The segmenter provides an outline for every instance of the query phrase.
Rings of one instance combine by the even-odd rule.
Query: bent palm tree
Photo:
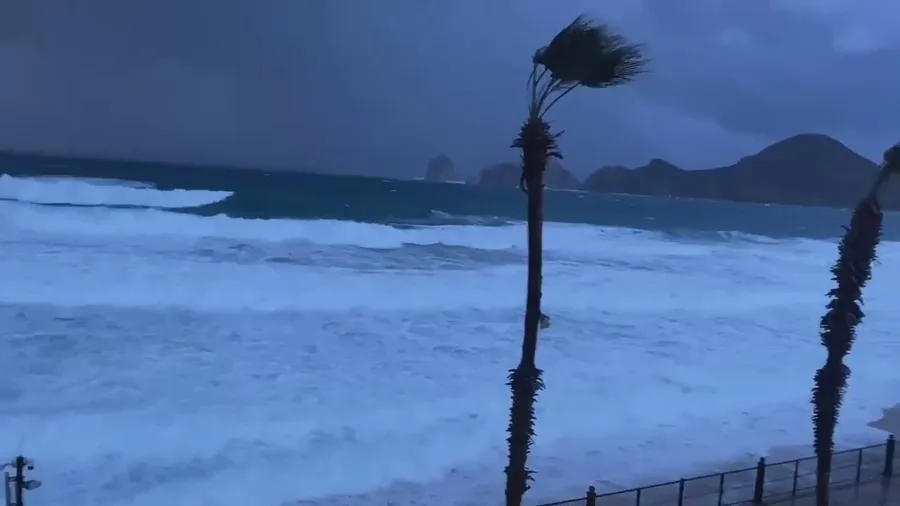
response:
[[[557,146],[558,134],[551,133],[550,127],[543,119],[548,110],[562,98],[578,87],[604,88],[626,83],[643,71],[645,63],[640,46],[631,44],[604,25],[579,15],[574,21],[555,36],[549,44],[535,52],[529,82],[530,99],[528,115],[513,146],[521,149],[523,169],[520,184],[528,199],[528,272],[526,309],[521,359],[516,369],[510,370],[508,385],[512,392],[508,443],[509,447],[509,462],[506,468],[506,506],[519,506],[532,478],[532,471],[527,468],[527,460],[534,436],[534,407],[538,391],[543,388],[541,370],[537,368],[535,359],[541,314],[543,197],[543,176],[549,157],[562,158]]]
[[[830,299],[827,310],[820,323],[821,344],[827,349],[826,363],[815,375],[812,393],[815,452],[817,456],[817,471],[816,506],[829,506],[829,485],[834,447],[834,434],[842,401],[850,371],[843,363],[844,358],[850,351],[854,342],[856,328],[864,316],[862,309],[862,291],[871,276],[872,264],[876,257],[876,249],[881,237],[883,215],[878,199],[879,191],[892,173],[900,172],[900,143],[887,151],[879,174],[869,193],[863,198],[854,210],[849,227],[845,227],[845,234],[839,246],[839,258],[831,269],[832,274],[837,286],[828,293]]]

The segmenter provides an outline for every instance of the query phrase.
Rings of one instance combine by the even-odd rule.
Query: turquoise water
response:
[[[183,211],[206,215],[222,214],[240,218],[333,219],[380,223],[420,225],[457,224],[499,225],[525,219],[525,195],[516,189],[505,190],[458,184],[445,184],[360,178],[316,176],[296,176],[296,187],[262,183],[252,186],[218,184],[216,188],[234,191],[234,195],[222,201]],[[775,237],[836,237],[840,232],[840,225],[848,219],[847,211],[831,209],[815,209],[619,195],[606,195],[567,191],[548,191],[546,199],[546,221],[566,223],[580,223],[661,231],[678,235],[691,235],[732,231]]]
[[[391,180],[374,177],[334,176],[286,172],[223,169],[187,166],[78,161],[68,159],[51,165],[43,161],[6,162],[5,172],[12,175],[60,175],[141,181],[160,189],[214,190],[232,192],[225,200],[177,210],[203,216],[224,215],[235,218],[284,219],[329,219],[402,225],[450,225],[455,224],[502,225],[525,218],[525,198],[521,192],[512,188],[507,190],[459,184],[445,184]],[[835,238],[849,218],[847,210],[616,195],[605,195],[571,191],[548,191],[546,199],[546,219],[553,222],[589,224],[659,231],[678,236],[714,239],[722,233],[736,232],[773,237]],[[900,229],[889,220],[886,238],[900,237]]]

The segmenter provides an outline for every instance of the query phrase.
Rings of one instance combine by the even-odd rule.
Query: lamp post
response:
[[[25,473],[34,469],[34,464],[23,456],[18,456],[13,460],[5,464],[3,469],[12,469],[13,473],[12,476],[8,470],[4,472],[5,506],[24,506],[23,496],[25,490],[33,490],[38,488],[43,484],[38,480],[30,480],[26,479]]]

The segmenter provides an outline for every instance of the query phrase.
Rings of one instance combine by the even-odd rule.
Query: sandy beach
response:
[[[895,506],[900,505],[900,479],[896,478],[897,474],[900,469],[900,456],[895,454],[894,460],[895,472],[895,478],[891,480],[874,479],[857,487],[853,486],[838,487],[833,490],[830,497],[832,506]],[[881,417],[869,423],[870,427],[883,431],[887,435],[900,435],[900,404],[884,409]],[[815,498],[809,493],[792,501],[784,502],[779,504],[798,506],[814,506]]]
[[[883,431],[889,434],[900,435],[900,404],[899,404],[883,410],[882,417],[877,420],[870,422],[869,426]]]
[[[884,466],[885,449],[883,445],[861,452],[851,451],[837,455],[834,459],[832,477],[833,486],[832,506],[900,506],[900,478],[886,483],[881,477]],[[772,448],[766,455],[767,462],[765,504],[790,504],[805,506],[814,504],[815,462],[811,445],[793,445]],[[748,454],[738,458],[701,465],[683,475],[689,477],[744,469],[748,471],[726,475],[722,504],[743,504],[751,499],[755,476],[755,467],[760,455]],[[686,482],[684,506],[702,506],[718,504],[719,475]],[[426,504],[437,499],[447,499],[434,496],[430,484],[395,483],[365,496],[368,500],[374,496],[386,503],[391,503],[390,496],[401,493],[408,496],[415,491],[417,500],[410,503]],[[885,442],[890,434],[900,434],[900,404],[884,409],[881,417],[867,424],[881,432],[881,437],[872,438],[869,444],[878,445]],[[641,491],[641,504],[658,505],[676,503],[678,486],[674,484]],[[293,504],[314,506],[348,504],[360,498],[356,496],[336,496],[308,501],[299,501]],[[597,506],[633,506],[636,502],[635,493],[598,498]],[[530,506],[577,498],[531,494],[524,502]],[[680,476],[654,475],[645,476],[633,485],[647,485],[677,480]],[[631,484],[595,483],[599,494],[622,490]],[[777,465],[777,463],[807,458],[798,465],[797,498],[792,500],[794,462]],[[459,506],[476,506],[484,502],[470,498],[450,501]],[[861,463],[860,486],[855,486],[857,465]],[[851,447],[837,447],[838,451],[852,450],[866,443],[862,442]],[[900,473],[900,451],[895,458],[895,469]],[[484,491],[486,496],[500,494],[498,489]],[[443,479],[449,482],[461,477],[450,474]]]
[[[861,452],[851,451],[834,456],[832,476],[832,506],[900,506],[900,479],[889,481],[881,480],[881,474],[884,468],[885,446],[879,446]],[[793,480],[795,463],[791,462],[783,465],[776,463],[811,457],[813,453],[811,445],[774,447],[765,458],[768,462],[764,503],[804,506],[814,505],[815,459],[801,461],[797,466],[799,477],[795,486]],[[726,476],[724,483],[725,492],[721,501],[725,504],[744,504],[751,500],[755,474],[755,469]],[[708,478],[686,482],[684,505],[699,506],[718,504],[719,475]],[[883,432],[885,441],[890,434],[900,434],[900,404],[884,409],[881,418],[869,422],[869,426]],[[744,457],[699,467],[693,475],[751,468],[757,462],[758,456],[748,455]],[[640,504],[667,504],[677,499],[677,484],[642,490]],[[596,504],[604,506],[635,505],[637,497],[632,493],[599,498]],[[900,452],[895,457],[895,474],[900,471]],[[659,477],[659,479],[646,481],[647,485],[677,477]],[[855,486],[857,467],[860,467],[860,486]],[[791,500],[792,490],[796,485],[797,497]],[[838,452],[853,449],[839,447]],[[874,446],[882,442],[875,440]]]
[[[837,484],[832,488],[831,501],[832,506],[900,506],[900,479],[888,480],[880,479],[884,464],[885,448],[881,446],[860,453],[854,452],[837,455],[833,462],[832,481]],[[793,486],[793,466],[771,466],[767,470],[766,504],[787,504],[799,506],[810,506],[814,504],[815,460],[811,459],[799,464],[798,494],[796,499],[790,500],[790,490]],[[748,499],[752,486],[753,472],[737,474],[730,480],[726,479],[725,503],[734,503]],[[870,427],[883,431],[885,439],[891,434],[900,435],[900,404],[883,409],[881,418],[868,422]],[[717,478],[702,485],[700,481],[686,488],[689,497],[684,504],[697,506],[716,503],[716,496],[710,495],[709,491],[718,490]],[[800,458],[808,457],[813,454],[811,447],[806,446],[777,447],[766,457],[769,464]],[[722,466],[720,470],[739,469],[750,464],[750,460],[737,459],[730,464]],[[603,501],[603,505],[633,504],[634,497],[629,496],[626,501]],[[900,453],[894,455],[895,476],[900,470]],[[860,485],[855,485],[857,463],[861,462]],[[660,490],[657,496],[664,498],[667,494]],[[698,493],[692,494],[692,487]]]

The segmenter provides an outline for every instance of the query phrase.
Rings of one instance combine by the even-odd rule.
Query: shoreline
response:
[[[462,505],[479,505],[478,498],[499,493],[502,497],[502,485],[499,481],[493,484],[482,484],[476,494],[468,496],[448,497],[444,492],[448,489],[458,489],[473,477],[463,469],[454,469],[439,479],[424,483],[397,481],[377,489],[359,493],[342,494],[292,501],[286,504],[309,506],[330,505],[363,501],[382,500],[397,506],[417,504]],[[675,480],[750,468],[754,467],[760,456],[764,456],[771,465],[790,460],[808,458],[814,455],[812,444],[804,445],[777,445],[768,449],[764,455],[749,452],[731,459],[715,461],[699,462],[678,475],[656,472],[645,474],[627,483],[605,481],[598,475],[593,483],[585,483],[584,488],[592,484],[597,487],[597,493],[611,492],[628,489],[633,486],[642,487]],[[890,434],[900,435],[900,403],[882,409],[882,417],[868,422],[866,426],[876,430],[878,436],[867,444],[883,444]],[[524,501],[529,506],[577,498],[560,496],[552,493],[563,484],[556,484],[547,490],[536,491]],[[729,478],[734,480],[729,488],[752,485],[753,473],[740,473]],[[865,446],[867,437],[860,437],[857,444],[836,444],[836,451],[843,451]],[[805,474],[814,470],[814,461],[808,461],[803,464]],[[549,472],[543,477],[553,479],[564,478]],[[614,499],[610,504],[619,504]],[[855,461],[855,455],[850,458]],[[771,469],[780,469],[776,466]]]
[[[868,426],[886,433],[886,434],[893,434],[896,436],[900,436],[900,404],[896,404],[887,408],[883,408],[881,418],[868,423]]]

